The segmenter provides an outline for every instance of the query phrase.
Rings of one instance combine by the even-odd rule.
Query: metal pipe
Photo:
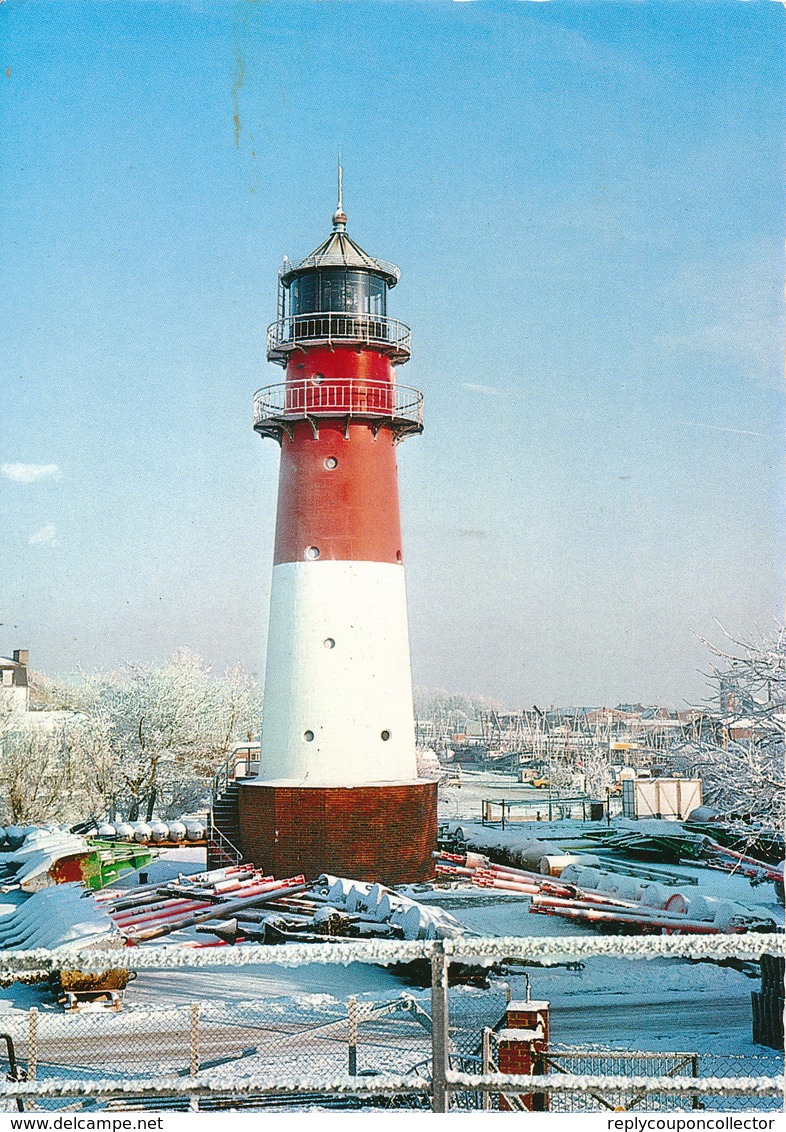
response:
[[[723,931],[707,921],[690,921],[684,918],[657,916],[638,915],[622,911],[609,912],[586,906],[563,906],[557,907],[547,901],[534,898],[529,907],[531,912],[536,913],[563,916],[567,918],[591,922],[659,927],[690,934],[734,934],[743,930],[733,928],[729,931]]]
[[[193,914],[173,923],[149,929],[138,934],[134,937],[136,942],[141,942],[167,935],[182,928],[190,927],[208,920],[225,918],[240,909],[271,901],[283,895],[306,891],[307,885],[302,885],[282,887],[257,895],[218,904],[213,904],[205,911]]]

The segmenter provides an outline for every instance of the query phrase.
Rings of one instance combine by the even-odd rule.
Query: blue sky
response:
[[[426,393],[427,431],[399,448],[414,682],[497,696],[508,704],[697,700],[704,692],[705,654],[696,634],[751,633],[783,614],[783,470],[784,10],[778,3],[333,3],[9,0],[0,6],[4,284],[0,450],[3,574],[0,653],[29,644],[34,666],[53,672],[163,658],[185,644],[219,667],[238,662],[259,673],[266,633],[278,451],[250,430],[251,394],[282,374],[264,361],[264,328],[274,319],[276,274],[282,255],[304,256],[326,236],[334,203],[335,150],[343,144],[348,229],[364,248],[403,269],[389,307],[413,328],[413,359],[398,376]]]

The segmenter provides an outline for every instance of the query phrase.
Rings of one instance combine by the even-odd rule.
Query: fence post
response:
[[[189,1074],[192,1078],[198,1075],[200,1062],[199,1055],[199,1020],[200,1008],[198,1003],[194,1002],[190,1004],[189,1027]],[[197,1097],[193,1097],[189,1103],[189,1111],[199,1111],[199,1101]]]
[[[491,1036],[492,1030],[488,1027],[484,1027],[482,1035],[482,1074],[485,1078],[491,1071]],[[481,1107],[485,1111],[491,1110],[491,1095],[489,1091],[483,1090],[481,1095],[482,1099]]]
[[[433,943],[433,950],[431,962],[432,986],[431,1016],[432,1048],[432,1111],[446,1113],[449,1107],[449,1093],[447,1084],[449,1024],[448,989],[448,961],[445,954],[443,941],[438,940]]]
[[[699,1059],[697,1054],[693,1054],[691,1058],[691,1065],[692,1077],[697,1080],[699,1076]],[[694,1095],[692,1098],[692,1109],[699,1109],[703,1108],[702,1102],[698,1095]]]
[[[37,1075],[37,1032],[38,1018],[39,1010],[34,1007],[29,1010],[28,1034],[27,1067],[27,1074],[28,1080],[35,1080]],[[27,1105],[28,1110],[33,1110],[35,1106],[34,1098],[29,1098]]]
[[[357,999],[354,995],[347,998],[348,1026],[348,1073],[351,1075],[357,1075],[357,1054],[358,1032],[358,1016]]]

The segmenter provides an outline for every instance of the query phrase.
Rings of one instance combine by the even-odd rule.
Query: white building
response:
[[[12,658],[0,656],[0,684],[3,700],[9,703],[13,712],[27,712],[29,704],[28,671],[29,653],[27,649],[18,649],[13,652]]]

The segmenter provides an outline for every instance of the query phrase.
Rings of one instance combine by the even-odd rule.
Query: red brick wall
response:
[[[536,1048],[540,1043],[530,1041],[500,1040],[498,1050],[498,1068],[500,1073],[517,1074],[527,1074],[543,1072],[543,1067]],[[520,1094],[510,1093],[529,1111],[546,1111],[549,1107],[548,1094]],[[511,1111],[515,1106],[509,1102],[504,1094],[499,1094],[499,1108],[503,1111]]]
[[[536,1029],[540,1021],[543,1027],[543,1038],[535,1047],[539,1050],[548,1050],[549,1044],[549,1018],[550,1012],[548,1008],[537,1007],[529,1009],[523,1008],[513,1009],[509,1005],[506,1011],[506,1027],[512,1029]]]
[[[500,1041],[498,1047],[498,1064],[500,1073],[519,1074],[532,1074],[535,1056],[532,1043],[513,1041]]]
[[[436,783],[423,781],[412,784],[347,788],[285,787],[245,784],[239,785],[239,814],[243,856],[262,870],[281,878],[303,872],[309,880],[324,872],[394,885],[421,881],[434,877],[434,863],[431,853],[436,848],[437,794]]]
[[[498,1032],[498,1065],[500,1073],[519,1074],[540,1074],[549,1072],[546,1057],[549,1044],[548,1034],[549,1004],[545,1002],[533,1003],[514,1002],[509,1004],[506,1013],[506,1028]],[[548,1094],[539,1093],[499,1094],[499,1108],[506,1111],[522,1106],[531,1111],[545,1111],[549,1109]],[[543,1027],[540,1038],[535,1036]],[[517,1098],[513,1103],[507,1097]]]

